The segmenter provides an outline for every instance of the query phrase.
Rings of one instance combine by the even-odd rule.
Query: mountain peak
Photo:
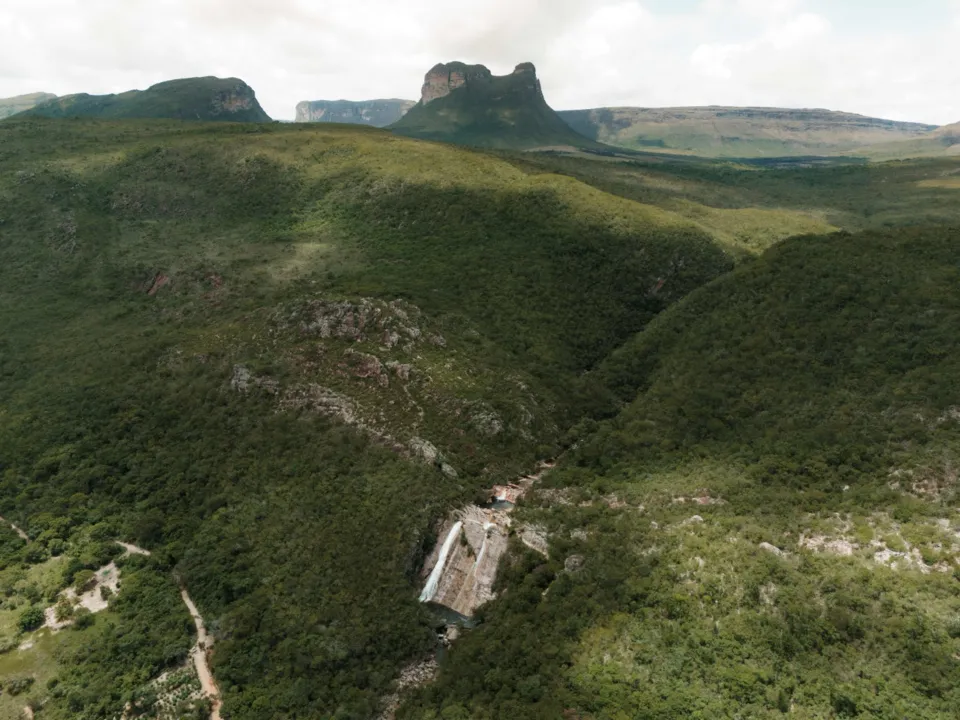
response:
[[[396,132],[416,137],[489,147],[522,148],[557,146],[592,147],[596,144],[573,131],[546,103],[533,63],[525,62],[516,66],[512,73],[497,77],[484,65],[471,65],[460,62],[436,64],[426,75],[420,102],[392,127]]]

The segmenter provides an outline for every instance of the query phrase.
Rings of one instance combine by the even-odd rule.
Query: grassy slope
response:
[[[219,640],[214,666],[233,718],[319,713],[367,718],[403,662],[432,646],[429,623],[416,603],[416,572],[437,516],[477,491],[555,452],[565,428],[580,412],[606,412],[610,398],[596,383],[574,382],[663,309],[732,266],[720,246],[754,249],[803,228],[829,229],[815,203],[838,199],[810,192],[804,213],[776,207],[805,183],[800,175],[769,173],[765,185],[756,170],[696,163],[656,173],[657,191],[642,205],[628,198],[648,169],[602,163],[576,169],[592,185],[527,164],[358,128],[31,121],[1,124],[4,173],[0,178],[0,458],[0,511],[29,530],[41,552],[60,542],[75,557],[96,522],[105,535],[135,540],[155,550],[156,573],[180,572]],[[357,314],[364,296],[394,322],[393,300],[423,338],[385,350],[379,330],[356,339],[304,329],[324,302],[350,302]],[[117,707],[147,679],[142,669],[110,655],[91,656],[44,710],[51,717],[73,717],[69,698],[94,710],[83,683],[108,681],[122,690],[107,699]],[[366,431],[358,432],[316,412],[283,410],[315,384],[349,397]],[[460,475],[455,479],[406,457],[414,436],[434,442]],[[358,352],[410,366],[409,381],[390,373],[385,385]],[[851,174],[850,217],[871,198],[861,175]],[[942,192],[922,190],[902,202],[939,212]],[[189,641],[189,628],[166,627],[162,640],[177,648]],[[253,381],[247,394],[230,387],[239,364]],[[617,195],[604,192],[600,167],[611,168]],[[146,292],[162,275],[172,281],[151,297]],[[683,185],[683,203],[670,202],[676,181]],[[743,223],[744,210],[763,219],[753,227]]]
[[[879,120],[850,114],[816,110],[798,110],[767,108],[633,108],[609,108],[561,112],[561,117],[580,133],[597,141],[630,149],[685,153],[703,156],[736,158],[829,155],[853,151],[857,148],[891,142],[911,141],[934,130],[935,126]]]
[[[327,713],[359,718],[369,716],[403,661],[430,647],[432,635],[416,599],[415,573],[435,518],[446,509],[555,450],[563,421],[579,400],[559,391],[672,302],[731,267],[731,261],[708,234],[678,215],[611,196],[567,178],[527,175],[506,162],[455,148],[400,139],[386,133],[346,128],[25,121],[0,125],[5,168],[0,185],[2,284],[0,357],[2,509],[30,532],[40,555],[59,542],[73,555],[90,522],[106,522],[105,532],[153,548],[160,573],[180,572],[220,641],[213,662],[232,717],[263,717],[265,713]],[[423,338],[387,351],[378,331],[355,339],[304,332],[302,322],[324,302],[350,302],[358,309],[364,296],[386,313],[394,299]],[[83,686],[110,680],[121,689],[104,701],[118,708],[144,678],[142,668],[98,655],[63,680],[44,712],[51,718],[108,712]],[[349,397],[366,431],[359,433],[317,412],[285,410],[315,384]],[[432,441],[460,474],[456,479],[406,457],[414,436]],[[371,375],[357,351],[409,365],[409,380]],[[246,395],[230,387],[239,364],[255,379]],[[167,627],[158,642],[181,648],[190,634]],[[161,275],[171,281],[154,295],[146,294]]]
[[[929,229],[792,240],[680,302],[609,359],[597,373],[630,402],[613,421],[580,427],[581,443],[520,516],[551,530],[551,560],[517,549],[507,571],[509,591],[485,612],[487,623],[460,641],[437,686],[412,701],[404,718],[570,717],[575,718],[799,717],[952,718],[960,711],[960,603],[956,594],[959,560],[956,462],[960,308],[955,291],[957,230]],[[891,568],[878,553],[903,553]],[[762,542],[786,552],[782,557],[760,547]]]
[[[131,91],[119,94],[98,96],[85,94],[72,95],[37,104],[25,112],[26,116],[59,118],[92,117],[110,119],[163,118],[189,120],[224,120],[236,122],[269,122],[270,118],[256,100],[252,89],[237,78],[204,77],[181,79],[160,83],[142,91]],[[217,104],[238,94],[251,101],[248,107],[222,108]]]
[[[574,157],[525,155],[505,157],[527,172],[544,172],[572,177],[615,195],[676,212],[709,228],[716,238],[744,250],[759,252],[788,235],[827,231],[832,227],[851,231],[928,224],[960,225],[957,177],[960,172],[960,159],[942,158],[867,164],[840,160],[810,167],[805,163],[748,164],[717,160],[685,159],[674,161],[660,155],[628,160],[598,160]]]
[[[55,99],[56,95],[41,92],[7,98],[0,98],[0,120],[29,109],[42,102]]]

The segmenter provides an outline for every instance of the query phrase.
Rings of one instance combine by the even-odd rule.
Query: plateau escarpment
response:
[[[165,119],[244,122],[269,122],[270,118],[260,105],[252,88],[237,78],[204,77],[173,80],[157,84],[143,91],[134,90],[119,94],[103,95],[78,94],[61,97],[38,104],[20,115],[57,118],[70,117],[92,117],[108,119]]]
[[[558,113],[571,127],[586,136],[601,142],[633,149],[649,149],[722,157],[766,157],[800,155],[826,155],[846,152],[874,144],[922,138],[937,129],[934,125],[894,121],[820,109],[795,109],[752,107],[710,107],[653,108],[619,107],[564,111]]]
[[[377,100],[358,101],[338,100],[334,101],[322,100],[301,102],[297,105],[295,121],[299,123],[314,122],[337,123],[365,125],[381,128],[393,124],[402,118],[416,103],[410,100],[394,99],[375,99]]]
[[[521,62],[510,75],[496,76],[485,66],[452,62],[437,65],[426,74],[419,102],[392,128],[395,132],[416,137],[489,147],[526,149],[552,146],[575,147],[594,147],[598,145],[573,131],[546,102],[534,64]]]

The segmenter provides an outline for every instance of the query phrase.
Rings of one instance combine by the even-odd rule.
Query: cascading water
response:
[[[486,523],[484,526],[484,539],[474,565],[474,569],[479,567],[484,557],[487,547],[487,543],[489,536],[489,531],[497,526],[492,523]]]
[[[463,523],[458,521],[451,529],[442,547],[436,563],[419,598],[420,602],[430,602],[436,593],[448,556],[459,536]]]

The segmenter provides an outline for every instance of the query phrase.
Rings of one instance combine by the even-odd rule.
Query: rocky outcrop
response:
[[[468,618],[482,605],[495,597],[493,589],[500,560],[506,551],[512,527],[511,512],[513,507],[482,507],[471,505],[457,511],[444,522],[438,534],[438,543],[424,565],[422,575],[425,585],[420,597],[421,601],[440,605]],[[523,477],[515,482],[493,488],[489,494],[492,500],[504,499],[501,495],[508,496],[511,502],[515,502],[534,486],[554,465],[544,463],[537,474]],[[546,556],[549,551],[546,530],[540,527],[524,526],[517,532],[522,542],[532,549]]]
[[[311,302],[293,315],[291,319],[299,321],[302,333],[326,339],[335,338],[359,342],[370,341],[379,342],[383,348],[391,349],[398,346],[407,351],[423,343],[441,347],[446,345],[445,339],[438,334],[428,332],[418,325],[422,316],[418,307],[397,300],[389,303],[370,299],[363,299],[357,302],[317,300]]]
[[[421,93],[421,102],[425,105],[437,99],[445,97],[455,90],[463,87],[480,84],[489,85],[504,78],[496,78],[485,65],[469,65],[458,62],[435,65],[427,74]],[[542,90],[536,74],[536,69],[533,63],[526,62],[517,65],[510,78],[516,88],[527,91],[542,100]]]
[[[469,65],[459,62],[437,64],[426,74],[425,79],[421,92],[421,103],[427,104],[439,98],[447,96],[453,91],[472,83],[489,83],[493,77],[491,71],[483,65]]]
[[[323,100],[300,102],[296,108],[296,122],[301,123],[315,122],[330,123],[355,124],[382,128],[397,122],[416,104],[414,101],[398,99],[375,99],[377,100],[357,101],[339,100],[335,101]]]
[[[493,586],[500,560],[507,548],[509,536],[510,522],[509,514],[504,511],[469,506],[460,511],[441,528],[440,537],[444,542],[438,544],[424,569],[430,575],[441,559],[444,563],[434,590],[428,597],[420,596],[423,601],[439,604],[466,617],[471,617],[478,607],[494,598]]]

